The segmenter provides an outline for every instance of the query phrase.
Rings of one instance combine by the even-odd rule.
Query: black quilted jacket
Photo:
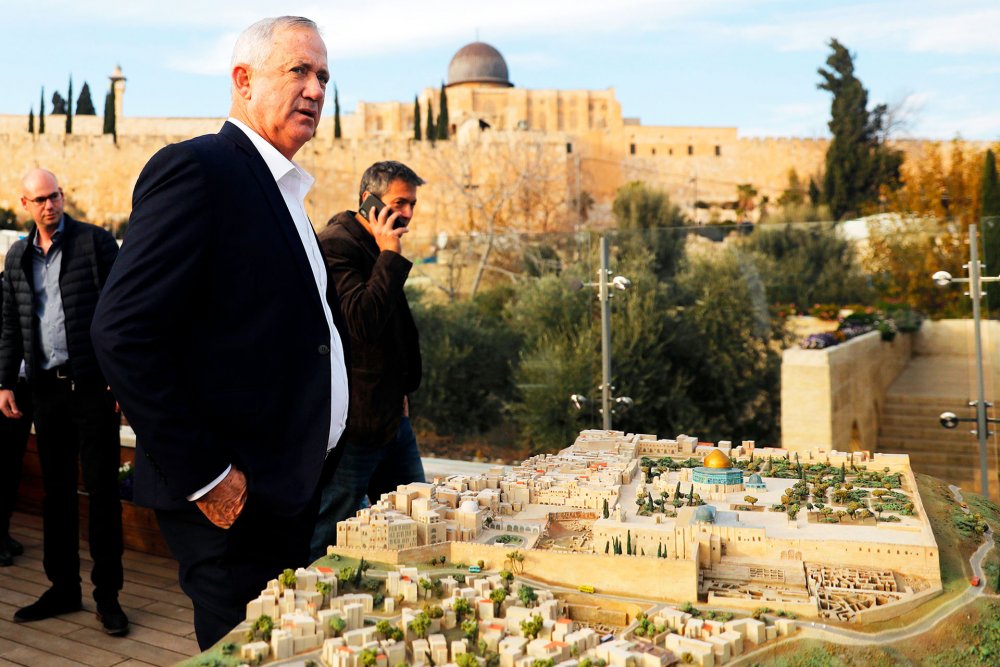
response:
[[[78,382],[104,382],[91,345],[90,328],[98,298],[118,252],[118,245],[110,233],[96,226],[77,221],[66,215],[62,240],[62,256],[59,282],[63,305],[70,367],[73,377]],[[13,388],[16,383],[21,360],[25,359],[29,382],[39,367],[40,356],[36,351],[35,322],[33,304],[33,280],[31,247],[37,232],[33,230],[26,239],[16,242],[7,253],[3,278],[3,324],[0,339],[0,387]]]

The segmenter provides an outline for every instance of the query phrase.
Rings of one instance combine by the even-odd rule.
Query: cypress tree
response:
[[[66,101],[66,122],[65,129],[67,135],[72,133],[73,102],[72,101],[73,92],[72,79],[70,75],[69,82],[68,93]]]
[[[607,540],[606,543],[605,554],[609,554],[610,548],[610,544]]]
[[[76,115],[96,115],[96,111],[94,107],[89,86],[85,80],[76,104]]]
[[[44,87],[42,87],[41,94],[40,102],[39,123],[39,134],[44,134],[45,130],[45,100]]]
[[[425,134],[427,139],[434,143],[436,136],[435,128],[433,120],[433,111],[431,102],[428,100],[427,111],[427,115],[426,130]]]
[[[823,80],[817,87],[832,93],[831,119],[828,125],[832,135],[826,158],[823,193],[834,217],[839,219],[850,214],[860,214],[864,206],[876,203],[882,186],[898,187],[902,153],[888,148],[885,144],[887,105],[881,104],[868,111],[868,92],[854,73],[853,55],[835,38],[828,43],[832,51],[826,62],[828,69],[820,68],[818,72]]]
[[[422,121],[419,102],[419,98],[415,94],[414,103],[414,141],[422,141],[421,123]]]
[[[437,138],[441,140],[447,140],[449,137],[449,117],[447,103],[447,98],[443,81],[440,91],[438,123],[437,124]]]
[[[342,139],[342,132],[340,116],[339,93],[336,85],[335,84],[334,107],[334,139]]]
[[[627,543],[626,550],[628,555],[632,555],[632,547],[631,534],[629,529],[627,532]]]
[[[981,222],[986,275],[996,275],[1000,270],[1000,186],[994,152],[988,148],[984,158],[981,182]],[[996,283],[985,283],[989,310],[994,318],[1000,310],[1000,286]]]
[[[115,94],[112,86],[106,95],[105,102],[103,124],[103,133],[115,135],[116,131],[114,98]]]
[[[30,134],[34,134],[35,128],[35,121],[34,116],[33,107],[30,108],[29,115],[28,130]]]
[[[609,507],[608,500],[605,498],[603,502],[602,514],[605,519],[609,518]]]

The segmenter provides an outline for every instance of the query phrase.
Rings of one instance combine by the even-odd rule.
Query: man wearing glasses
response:
[[[34,603],[15,611],[14,622],[36,621],[82,609],[77,490],[78,460],[89,499],[89,538],[96,610],[105,632],[120,636],[128,631],[128,620],[117,600],[123,584],[121,506],[118,493],[119,425],[114,398],[98,366],[89,333],[97,301],[119,249],[109,232],[64,214],[64,198],[54,173],[35,168],[24,177],[21,203],[35,221],[35,230],[12,246],[6,258],[3,282],[3,326],[0,335],[0,411],[8,419],[24,419],[14,394],[22,358],[32,396],[38,449],[43,479],[43,565],[52,586]]]

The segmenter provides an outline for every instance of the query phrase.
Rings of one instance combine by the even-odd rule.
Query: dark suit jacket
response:
[[[403,396],[417,390],[421,379],[421,359],[418,335],[403,289],[412,263],[392,251],[381,252],[372,235],[355,219],[353,211],[346,211],[333,217],[319,235],[324,257],[334,279],[351,339],[351,391],[348,426],[344,439],[352,443],[379,447],[394,439],[401,419]]]
[[[231,463],[247,475],[251,502],[264,502],[276,514],[294,515],[306,506],[318,484],[326,453],[331,411],[330,333],[304,249],[275,181],[258,151],[240,129],[227,122],[220,132],[165,147],[151,159],[137,179],[127,237],[99,302],[92,331],[99,362],[137,435],[136,502],[161,509],[191,507],[185,497],[210,483]],[[345,332],[333,283],[330,279],[327,297],[339,331]]]
[[[59,285],[65,319],[64,324],[68,350],[70,371],[76,381],[95,385],[104,384],[91,342],[90,327],[99,295],[118,253],[118,246],[113,236],[104,229],[74,219],[64,214],[64,225],[60,241],[61,255]],[[37,349],[36,321],[34,306],[33,246],[37,233],[36,228],[25,239],[17,241],[7,253],[3,284],[4,327],[0,347],[0,383],[5,388],[13,389],[17,382],[21,359],[25,360],[29,381],[39,369],[40,355]]]

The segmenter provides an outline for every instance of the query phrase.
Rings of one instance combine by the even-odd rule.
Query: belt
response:
[[[46,379],[51,379],[67,381],[72,381],[72,374],[70,364],[64,364],[50,369],[40,369],[40,375]]]

